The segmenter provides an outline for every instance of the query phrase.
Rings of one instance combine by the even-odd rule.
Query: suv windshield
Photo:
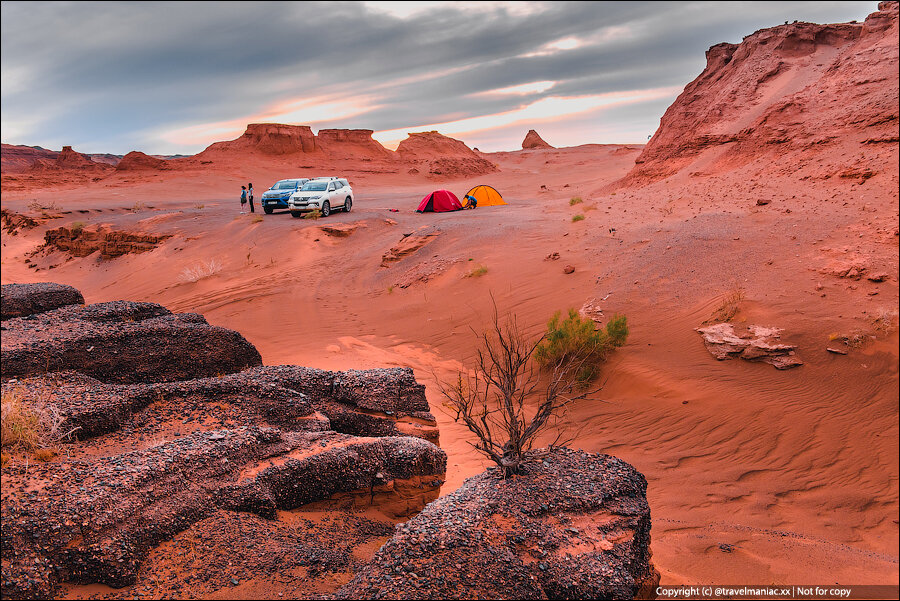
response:
[[[316,182],[312,181],[308,182],[302,186],[301,191],[325,191],[327,187],[328,182]]]
[[[275,184],[271,189],[278,190],[289,189],[293,189],[296,187],[296,183],[292,181],[280,181]]]

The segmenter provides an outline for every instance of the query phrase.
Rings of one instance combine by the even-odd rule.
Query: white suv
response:
[[[329,177],[312,179],[304,183],[300,189],[291,196],[287,206],[294,217],[301,217],[308,212],[319,210],[324,218],[329,216],[333,210],[340,208],[347,212],[351,211],[353,200],[353,192],[346,178]]]

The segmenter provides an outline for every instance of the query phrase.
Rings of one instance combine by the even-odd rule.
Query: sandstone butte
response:
[[[379,589],[405,596],[479,596],[466,583],[516,596],[643,596],[659,571],[662,584],[714,582],[725,570],[737,581],[897,584],[898,475],[896,432],[898,261],[898,2],[884,2],[862,23],[779,25],[709,49],[706,68],[669,107],[649,143],[483,153],[435,132],[412,134],[394,152],[378,145],[370,130],[313,130],[297,125],[251,124],[243,135],[190,157],[116,157],[2,145],[3,387],[36,404],[52,397],[74,438],[47,462],[14,456],[3,468],[3,597],[46,597],[366,596]],[[555,310],[574,305],[595,319],[626,312],[633,329],[597,402],[578,402],[565,420],[579,448],[533,464],[529,477],[500,486],[468,443],[468,432],[437,408],[436,379],[447,379],[466,360],[491,308],[489,292],[527,324],[540,327]],[[305,175],[347,175],[364,200],[322,225],[269,216],[261,223],[237,216],[235,186]],[[496,185],[510,205],[438,216],[412,214],[423,194],[439,186],[461,193],[480,182]],[[721,323],[704,322],[736,294],[735,312]],[[198,265],[217,267],[198,280],[180,277]],[[15,285],[51,280],[73,285]],[[465,277],[483,262],[484,276]],[[653,508],[652,566],[648,533]]]
[[[522,149],[551,149],[555,148],[543,140],[535,130],[531,129],[527,133],[522,143]]]

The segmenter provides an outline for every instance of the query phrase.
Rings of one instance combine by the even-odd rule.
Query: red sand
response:
[[[623,182],[643,148],[603,145],[485,154],[499,172],[439,184],[460,194],[479,182],[496,186],[509,205],[445,214],[415,214],[416,202],[435,185],[433,179],[397,167],[393,159],[318,159],[315,152],[285,156],[220,152],[213,164],[162,172],[130,171],[50,189],[31,179],[3,180],[3,208],[25,213],[42,204],[62,216],[12,237],[3,231],[2,282],[54,281],[76,286],[90,302],[124,299],[159,302],[175,311],[201,311],[211,323],[236,329],[258,347],[266,364],[291,363],[333,369],[410,365],[427,388],[449,458],[446,494],[484,466],[464,428],[442,413],[435,382],[472,363],[476,334],[490,322],[492,299],[537,335],[554,311],[591,303],[605,314],[627,313],[632,336],[604,370],[605,388],[574,405],[567,420],[577,434],[573,447],[619,455],[646,475],[653,518],[652,549],[664,583],[898,583],[898,333],[877,328],[879,316],[895,319],[898,302],[898,141],[867,142],[870,124],[830,123],[813,109],[780,124],[790,141],[811,130],[830,139],[822,144],[788,142],[788,160],[751,133],[722,129],[739,140],[701,147],[662,165],[671,177],[636,171]],[[782,326],[785,340],[796,345],[805,365],[782,373],[765,364],[713,360],[695,330],[736,286],[746,291],[736,323]],[[258,194],[278,178],[328,174],[349,176],[357,196],[353,212],[318,221],[238,214],[240,185],[253,180]],[[24,260],[42,242],[44,230],[76,221],[173,236],[154,251],[104,261],[55,253]],[[783,91],[746,98],[746,115],[764,115],[792,89],[837,76],[827,68],[842,51],[861,57],[870,49],[837,39],[808,54],[778,58],[803,80],[777,80]],[[382,268],[382,256],[407,234],[438,235],[414,252]],[[883,127],[896,129],[896,16],[887,41],[893,43],[892,78],[878,85],[893,91],[894,118]],[[183,281],[184,270],[213,261],[222,266],[214,275],[194,282]],[[856,333],[862,342],[844,357],[824,350]],[[346,223],[358,226],[345,238],[327,234],[320,226]],[[463,277],[479,264],[488,268],[481,277]],[[801,88],[795,102],[812,102]],[[542,260],[557,251],[560,261]]]

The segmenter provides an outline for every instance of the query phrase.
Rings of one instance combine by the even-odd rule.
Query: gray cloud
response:
[[[755,30],[795,19],[829,22],[863,18],[876,3],[842,2],[547,3],[532,15],[499,8],[477,11],[446,5],[402,19],[357,3],[49,3],[3,2],[2,7],[2,85],[3,142],[54,146],[69,142],[84,151],[123,153],[136,148],[152,152],[196,151],[201,148],[163,147],[147,132],[243,118],[279,101],[326,94],[349,98],[376,94],[383,105],[362,115],[337,120],[324,126],[393,129],[506,111],[549,94],[579,95],[685,85],[703,69],[705,48],[721,41],[738,41]],[[521,97],[495,97],[477,93],[542,80],[558,81],[554,89]],[[593,42],[562,53],[528,56],[545,45],[572,36]],[[652,132],[661,114],[658,103],[645,103],[643,119]],[[456,72],[411,84],[402,81],[452,69]],[[639,130],[642,116],[620,109]]]

